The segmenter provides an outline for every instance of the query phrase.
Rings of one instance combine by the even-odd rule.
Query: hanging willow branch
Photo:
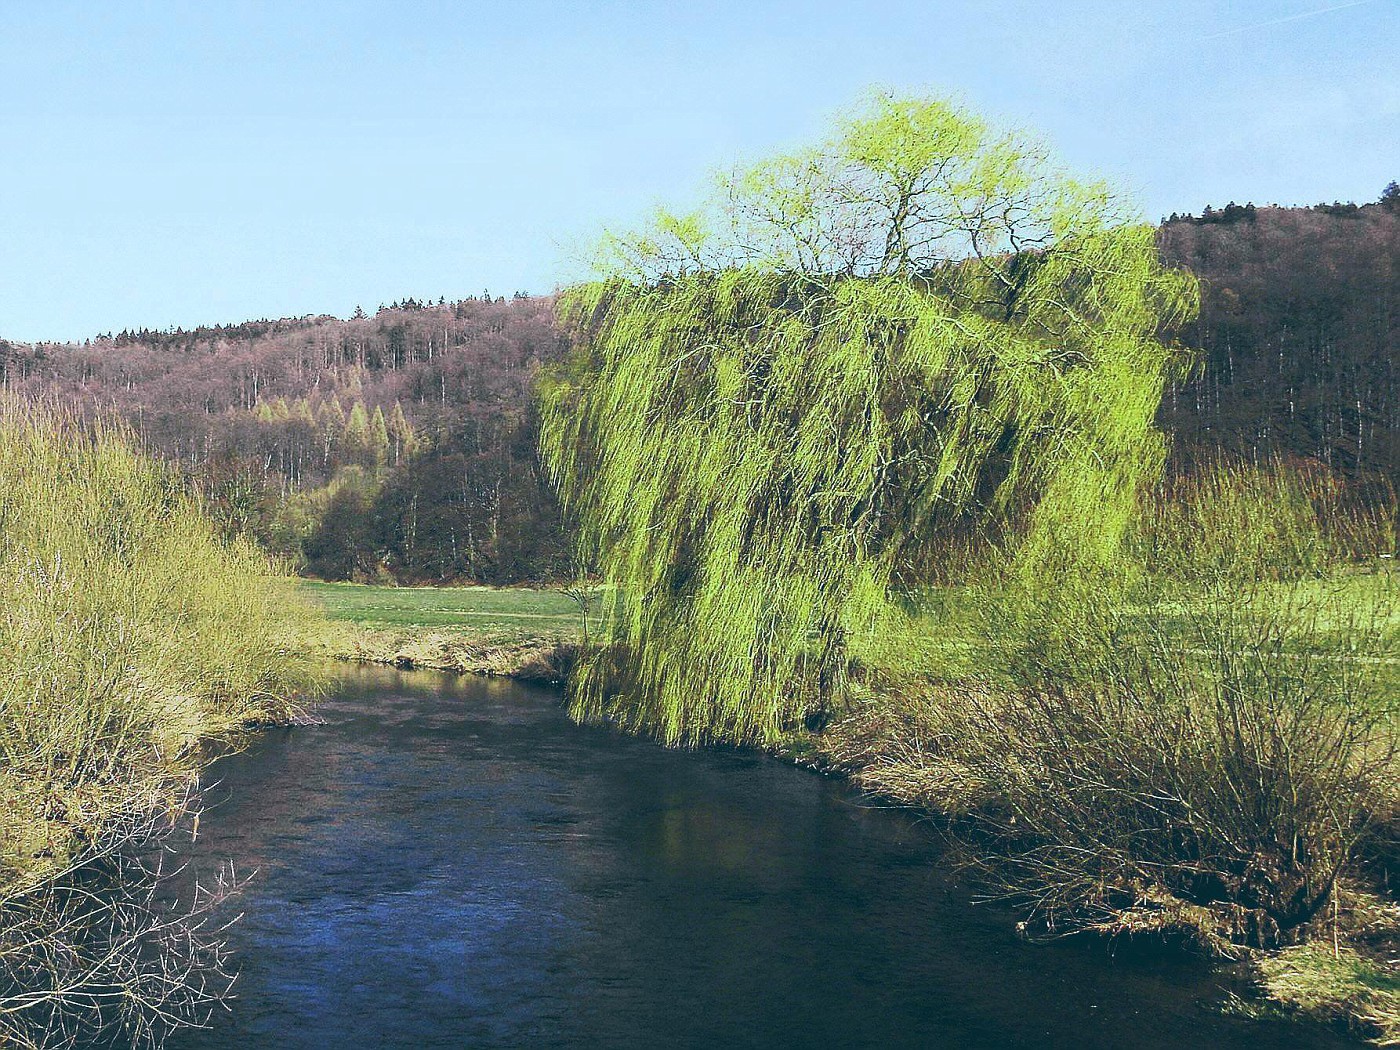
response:
[[[615,586],[603,646],[581,662],[571,686],[574,714],[652,729],[668,741],[770,740],[805,717],[839,704],[849,688],[851,636],[874,628],[898,578],[929,571],[947,557],[954,536],[1015,535],[1022,558],[1045,567],[1089,562],[1115,549],[1142,478],[1159,469],[1164,445],[1152,422],[1173,357],[1155,333],[1194,308],[1195,283],[1160,266],[1149,226],[1126,223],[1108,193],[1058,174],[1040,148],[1000,134],[944,101],[875,99],[839,124],[830,142],[726,176],[714,203],[684,219],[663,214],[644,234],[608,237],[602,276],[561,296],[561,316],[576,341],[573,357],[544,378],[542,449],[588,556]]]

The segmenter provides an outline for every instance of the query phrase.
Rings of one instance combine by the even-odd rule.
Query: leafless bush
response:
[[[213,1010],[229,999],[235,978],[216,912],[241,885],[231,868],[221,870],[209,885],[195,883],[181,896],[172,891],[183,869],[173,866],[165,838],[195,812],[187,797],[186,804],[173,809],[133,811],[114,823],[59,873],[9,891],[0,898],[0,1044],[25,1048],[66,1047],[105,1039],[134,1046],[158,1047],[173,1028],[206,1024]]]
[[[1031,903],[1034,921],[1047,931],[1093,927],[1117,931],[1170,927],[1193,930],[1209,940],[1268,946],[1301,940],[1324,915],[1338,878],[1351,865],[1360,842],[1388,813],[1395,795],[1396,738],[1389,715],[1371,695],[1376,666],[1365,659],[1299,644],[1312,628],[1214,607],[1185,613],[1197,630],[1143,631],[1131,645],[1100,640],[1093,648],[1094,671],[1008,691],[968,691],[936,708],[946,755],[988,791],[974,823],[1005,844],[985,866],[1006,894]]]

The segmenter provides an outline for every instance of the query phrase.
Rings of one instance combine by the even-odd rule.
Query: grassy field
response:
[[[299,591],[323,608],[328,619],[361,632],[404,639],[431,636],[489,640],[496,644],[553,639],[576,642],[581,634],[581,611],[577,602],[559,589],[499,588],[480,586],[432,587],[396,587],[303,580]],[[887,623],[871,650],[860,654],[875,664],[884,663],[882,649],[893,645],[907,656],[912,649],[924,653],[926,664],[947,679],[988,670],[988,643],[958,606],[957,590],[926,593],[902,631]],[[1359,573],[1337,580],[1304,584],[1295,590],[1293,600],[1315,603],[1324,616],[1337,610],[1370,606],[1389,610],[1393,622],[1400,602],[1379,600],[1400,585],[1395,572]],[[1150,616],[1161,626],[1186,638],[1190,631],[1166,610],[1158,608]],[[602,590],[594,590],[590,611],[590,627],[597,627]],[[1267,604],[1280,600],[1275,587],[1267,587],[1253,600]],[[1400,629],[1400,621],[1388,624],[1391,635]]]
[[[350,623],[367,630],[405,632],[418,631],[447,631],[475,634],[576,637],[581,631],[580,606],[562,591],[524,588],[456,587],[400,587],[302,581],[301,592],[321,605],[330,619]]]
[[[506,676],[557,683],[563,679],[567,665],[584,632],[580,604],[560,589],[468,587],[399,587],[301,581],[300,593],[323,609],[330,626],[319,644],[308,638],[311,647],[335,659]],[[599,590],[590,591],[591,625],[596,625]]]

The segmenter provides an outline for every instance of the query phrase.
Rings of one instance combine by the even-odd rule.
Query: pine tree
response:
[[[323,446],[323,464],[329,465],[333,453],[341,446],[343,433],[346,426],[346,417],[338,398],[334,397],[322,402],[317,411],[318,422],[320,426]]]
[[[315,416],[307,399],[303,397],[296,400],[292,405],[290,411],[290,418],[297,423],[311,427],[315,427]]]
[[[348,459],[357,459],[363,457],[369,449],[369,418],[363,402],[356,400],[353,405],[344,429],[343,438],[343,455]]]
[[[383,466],[389,457],[389,437],[385,417],[381,406],[376,406],[370,422],[368,437],[368,445],[370,453],[376,466]]]
[[[412,454],[415,440],[413,428],[405,416],[401,403],[396,400],[387,421],[387,430],[392,442],[393,463],[397,465]]]

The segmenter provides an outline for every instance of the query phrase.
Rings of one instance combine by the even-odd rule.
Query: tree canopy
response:
[[[1195,308],[1195,282],[1160,265],[1150,227],[1134,220],[1103,186],[1072,179],[1028,136],[1004,132],[946,100],[876,96],[837,121],[825,142],[724,174],[712,198],[687,215],[661,211],[644,231],[605,237],[598,278],[563,294],[559,309],[578,349],[543,383],[542,449],[586,551],[615,590],[606,645],[583,660],[572,685],[574,713],[652,728],[668,741],[765,740],[843,698],[851,678],[850,639],[874,628],[897,582],[940,565],[960,535],[1015,537],[1022,556],[1040,565],[1088,561],[1114,550],[1143,477],[1160,466],[1164,443],[1151,425],[1174,354],[1156,336]]]

